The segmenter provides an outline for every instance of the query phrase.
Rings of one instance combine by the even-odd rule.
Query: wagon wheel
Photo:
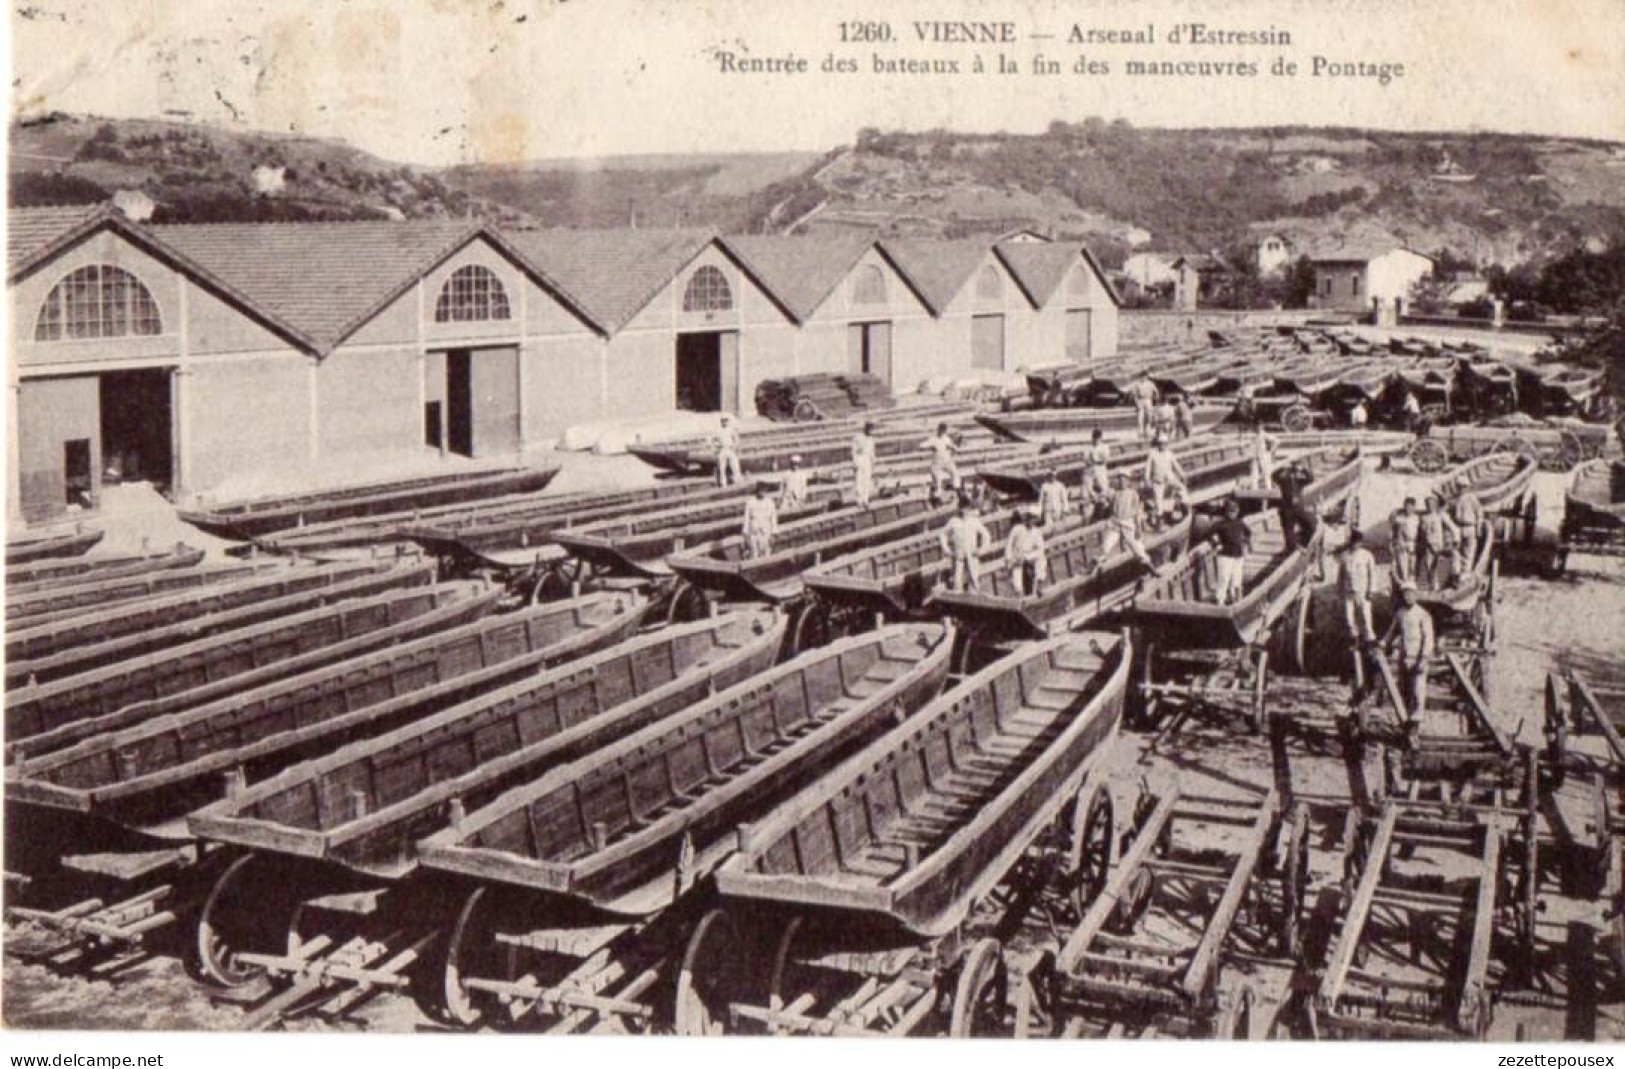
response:
[[[1413,465],[1419,472],[1431,474],[1443,471],[1448,466],[1449,458],[1448,451],[1439,442],[1429,438],[1420,438],[1409,449],[1409,456]]]
[[[199,913],[195,944],[196,964],[202,977],[216,986],[227,989],[242,988],[262,975],[262,969],[239,962],[238,954],[246,950],[276,950],[278,939],[286,936],[288,928],[274,919],[282,910],[268,907],[261,896],[276,893],[277,881],[244,879],[243,873],[260,855],[250,853],[238,857],[225,867],[211,888]]]
[[[566,561],[547,569],[536,584],[532,601],[538,603],[545,601],[566,599],[572,595],[574,583],[583,575],[583,566],[577,561]]]
[[[808,398],[798,398],[794,405],[792,415],[795,422],[816,422],[819,418],[817,409]]]
[[[450,930],[445,946],[440,990],[428,994],[433,998],[432,1015],[444,1023],[469,1028],[479,1025],[494,1007],[494,996],[470,990],[463,982],[465,977],[481,972],[500,972],[510,980],[515,972],[513,951],[509,951],[508,967],[504,970],[497,969],[493,960],[496,950],[487,921],[490,910],[481,910],[488,888],[481,887],[473,891],[464,902]]]
[[[1493,452],[1500,455],[1517,455],[1538,462],[1540,458],[1540,451],[1526,439],[1519,435],[1514,434],[1498,441],[1494,447]]]
[[[830,610],[821,602],[814,599],[807,601],[795,611],[794,619],[790,626],[790,640],[789,653],[793,656],[826,644],[832,638],[832,623]]]
[[[1303,934],[1300,919],[1307,900],[1309,873],[1309,842],[1308,811],[1302,804],[1293,806],[1290,816],[1285,862],[1281,870],[1283,912],[1279,932],[1280,953],[1285,957],[1297,959],[1302,950]]]
[[[1282,414],[1281,421],[1285,431],[1296,433],[1308,432],[1314,429],[1314,421],[1313,414],[1308,407],[1302,404],[1295,404],[1287,408]]]
[[[702,591],[685,580],[680,580],[671,593],[666,618],[667,625],[701,620],[709,616],[709,603]]]
[[[794,1000],[787,989],[791,970],[791,951],[806,919],[800,915],[795,915],[784,927],[778,938],[771,962],[768,978],[768,1005],[774,1009],[781,1009]],[[775,1034],[777,1030],[770,1028]]]
[[[1109,790],[1097,784],[1080,789],[1069,814],[1069,851],[1061,888],[1076,918],[1081,919],[1105,886],[1112,859],[1115,829],[1114,808]]]
[[[1138,726],[1149,729],[1154,725],[1156,712],[1159,705],[1159,698],[1149,689],[1154,683],[1154,659],[1155,648],[1148,640],[1142,644],[1139,640],[1140,636],[1136,635],[1135,649],[1140,649],[1142,658],[1141,675],[1140,707],[1138,715]]]
[[[1108,917],[1104,927],[1115,934],[1131,936],[1150,908],[1155,889],[1155,882],[1149,871],[1142,869],[1135,872],[1128,881],[1121,896]]]
[[[1311,590],[1307,588],[1298,596],[1291,645],[1292,662],[1290,666],[1296,674],[1307,675],[1309,671],[1309,659],[1312,613],[1312,599]]]
[[[1242,982],[1221,999],[1220,1009],[1213,1026],[1213,1038],[1224,1040],[1246,1040],[1251,1038],[1251,1019],[1254,997],[1252,985]]]
[[[977,941],[966,955],[960,968],[952,1004],[949,1036],[956,1038],[999,1035],[1003,1033],[1008,990],[1008,977],[1000,942],[992,938],[984,938]]]
[[[1542,456],[1540,462],[1541,469],[1550,472],[1566,472],[1586,460],[1586,448],[1577,435],[1571,431],[1564,430],[1559,432],[1559,442],[1556,448]]]
[[[742,970],[749,968],[751,956],[742,945],[743,934],[730,915],[720,909],[711,909],[700,919],[688,943],[677,978],[673,1011],[674,1030],[681,1036],[723,1035],[729,1016],[730,995]]]

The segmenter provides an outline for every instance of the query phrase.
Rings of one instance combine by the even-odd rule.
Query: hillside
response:
[[[155,220],[181,222],[284,219],[360,219],[475,215],[519,223],[530,221],[525,213],[449,186],[434,170],[387,162],[339,141],[228,130],[214,126],[174,121],[111,119],[57,114],[10,126],[10,202],[15,206],[100,201],[119,189],[142,190],[157,204]]]
[[[820,155],[798,153],[635,156],[434,169],[398,165],[332,141],[237,132],[183,123],[64,117],[12,128],[13,204],[96,199],[117,188],[141,188],[159,204],[162,218],[333,218],[454,215],[559,225],[709,225],[733,231],[874,227],[890,233],[956,236],[1027,228],[1089,240],[1110,264],[1134,250],[1225,251],[1262,232],[1281,232],[1301,248],[1397,239],[1427,252],[1446,248],[1470,260],[1510,264],[1603,244],[1625,235],[1625,145],[1482,133],[1426,134],[1311,128],[1140,130],[1121,122],[1055,123],[1038,135],[861,132],[855,144]],[[282,176],[281,187],[267,191],[255,182],[256,167]]]

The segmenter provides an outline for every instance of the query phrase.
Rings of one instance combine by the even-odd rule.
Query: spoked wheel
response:
[[[744,933],[729,914],[720,909],[712,909],[701,918],[688,943],[677,978],[673,1012],[674,1029],[678,1035],[705,1036],[724,1034],[729,1020],[729,1000],[740,976],[752,965],[750,952],[742,944]]]
[[[1246,1040],[1251,1038],[1251,1019],[1254,997],[1251,985],[1244,982],[1239,984],[1221,1000],[1221,1007],[1215,1021],[1213,1038],[1224,1040]]]
[[[830,641],[833,629],[830,609],[820,601],[811,598],[797,609],[790,627],[791,642],[790,651],[791,655],[799,654],[826,644]]]
[[[199,915],[195,945],[196,963],[202,976],[210,983],[225,989],[241,988],[263,976],[262,969],[240,962],[238,955],[244,952],[280,952],[290,929],[282,910],[275,905],[279,886],[274,877],[256,871],[257,854],[246,854],[232,861],[221,873],[208,893]],[[263,880],[253,879],[258,875],[268,876]]]
[[[966,955],[960,968],[953,999],[949,1033],[954,1038],[1006,1035],[1005,1020],[1008,1001],[1008,976],[999,940],[984,938],[977,941]]]
[[[1063,891],[1076,918],[1081,919],[1105,886],[1111,864],[1115,839],[1114,809],[1110,793],[1103,785],[1085,786],[1074,800],[1069,819],[1070,832],[1069,853],[1063,877]]]
[[[1448,452],[1442,444],[1432,439],[1422,438],[1414,443],[1409,452],[1412,463],[1419,472],[1431,474],[1443,471],[1447,467],[1449,459]]]
[[[1285,957],[1296,959],[1301,954],[1303,938],[1301,917],[1307,901],[1308,889],[1309,844],[1308,811],[1302,804],[1293,806],[1289,818],[1285,857],[1281,872],[1282,914],[1278,931],[1280,953]]]
[[[447,939],[438,999],[432,1007],[433,1014],[445,1023],[466,1028],[473,1028],[484,1022],[494,1007],[494,997],[465,987],[464,979],[482,974],[488,976],[498,971],[494,957],[500,953],[491,939],[488,924],[491,912],[486,904],[487,888],[481,887],[470,893],[457,915]],[[512,974],[510,950],[510,968],[501,972]]]
[[[1314,429],[1313,413],[1306,405],[1296,404],[1287,408],[1283,413],[1281,418],[1284,429],[1289,432],[1296,433],[1304,433]]]
[[[545,601],[560,600],[571,597],[575,584],[584,575],[584,566],[574,561],[568,561],[546,570],[537,584],[533,600],[538,603]]]
[[[769,971],[767,993],[769,1007],[775,1010],[782,1009],[799,996],[800,992],[791,990],[791,982],[795,969],[791,955],[797,939],[804,926],[805,917],[798,915],[791,918],[781,931],[776,941]],[[769,1032],[777,1033],[776,1029],[769,1028]]]
[[[796,400],[793,411],[793,417],[796,422],[815,422],[819,419],[817,410],[810,400],[803,398]]]
[[[668,625],[701,620],[709,616],[709,602],[701,590],[686,581],[680,581],[670,595],[666,621]]]
[[[1586,449],[1578,437],[1571,431],[1560,431],[1558,448],[1541,455],[1540,469],[1550,472],[1566,472],[1579,464],[1585,459]]]
[[[1310,589],[1306,589],[1298,596],[1294,618],[1291,648],[1293,670],[1300,675],[1307,675],[1309,671],[1309,658],[1312,612],[1312,595]]]

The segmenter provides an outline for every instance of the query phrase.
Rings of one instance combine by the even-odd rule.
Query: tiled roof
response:
[[[1046,304],[1061,283],[1067,271],[1082,255],[1082,247],[1074,243],[1064,242],[1050,243],[1017,242],[1000,244],[997,251],[1034,303],[1040,307]]]
[[[1318,247],[1309,254],[1310,262],[1335,263],[1363,263],[1396,251],[1407,251],[1427,259],[1432,258],[1407,248],[1398,242],[1390,243],[1364,243],[1335,246],[1331,245]]]
[[[716,236],[705,229],[635,230],[540,229],[502,231],[503,236],[517,253],[558,284],[581,304],[588,314],[612,334],[625,325]]]
[[[235,291],[261,311],[295,327],[321,351],[328,351],[407,289],[424,272],[473,237],[482,228],[468,221],[419,220],[410,222],[340,222],[189,224],[156,226],[149,229],[157,239]]]
[[[962,288],[987,255],[990,247],[986,241],[977,239],[934,241],[889,238],[882,240],[881,245],[920,294],[934,313],[940,314]]]
[[[874,242],[874,234],[854,231],[827,236],[805,237],[750,235],[724,237],[723,243],[772,290],[798,320],[804,320],[818,308]]]
[[[8,278],[12,277],[67,238],[103,217],[112,218],[112,213],[105,204],[10,209],[7,213],[7,230]]]

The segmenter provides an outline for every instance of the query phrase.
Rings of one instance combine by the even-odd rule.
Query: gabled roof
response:
[[[149,229],[164,243],[246,296],[253,305],[295,326],[313,342],[317,354],[326,354],[412,286],[423,274],[483,232],[479,224],[463,220],[418,220],[414,221],[187,224],[155,226]]]
[[[921,296],[934,314],[940,315],[986,258],[991,247],[984,239],[967,239],[935,241],[887,238],[880,241],[880,246]]]
[[[14,208],[7,211],[7,279],[14,280],[23,272],[104,223],[115,220],[124,221],[124,217],[105,204],[29,208]]]
[[[1121,307],[1121,298],[1107,273],[1086,246],[1078,242],[1055,242],[1042,244],[1018,243],[999,244],[996,250],[1036,306],[1041,308],[1053,297],[1069,269],[1080,257],[1085,261],[1114,303]]]
[[[761,235],[728,236],[721,240],[741,262],[749,266],[780,299],[798,321],[803,321],[813,314],[875,243],[874,234],[852,231],[828,235],[798,237]]]
[[[583,305],[589,315],[611,334],[622,328],[707,247],[715,243],[793,320],[794,316],[778,294],[750,264],[744,262],[710,229],[629,230],[560,229],[510,230],[503,232],[509,243],[522,257],[553,279]]]
[[[1312,263],[1366,263],[1372,260],[1397,251],[1402,251],[1433,262],[1433,258],[1396,242],[1389,244],[1378,244],[1372,243],[1322,247],[1316,249],[1308,255]]]
[[[1196,253],[1182,255],[1173,261],[1171,266],[1176,268],[1182,263],[1187,264],[1198,272],[1219,271],[1229,271],[1229,266],[1213,255]]]

